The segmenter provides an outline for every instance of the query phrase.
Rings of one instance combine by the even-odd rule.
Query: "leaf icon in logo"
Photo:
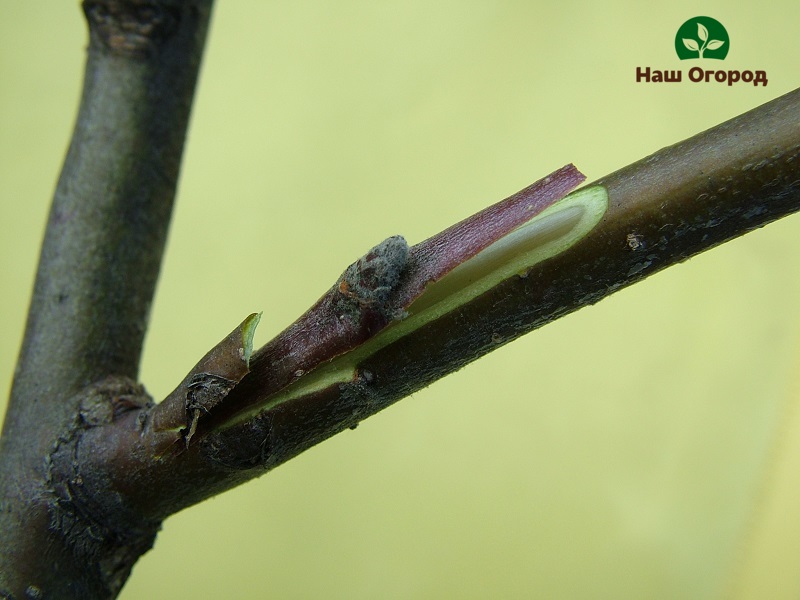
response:
[[[703,59],[708,58],[718,60],[724,60],[729,51],[731,42],[727,31],[723,25],[715,19],[705,16],[699,16],[686,20],[678,29],[674,38],[675,52],[681,60],[694,59]]]

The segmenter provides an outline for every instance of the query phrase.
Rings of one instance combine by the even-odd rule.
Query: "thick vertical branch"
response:
[[[46,597],[91,596],[115,592],[127,574],[121,563],[90,569],[74,560],[48,522],[45,459],[76,421],[78,393],[88,385],[106,377],[135,378],[171,213],[190,110],[211,9],[211,0],[88,0],[82,4],[89,24],[90,39],[83,92],[74,133],[55,193],[41,253],[34,291],[0,446],[0,533],[0,589],[20,596],[27,587],[36,590],[59,584]],[[85,572],[94,571],[95,581],[87,580]],[[42,561],[49,561],[51,569],[41,569]]]
[[[692,255],[800,209],[800,92],[795,92],[654,155],[563,198],[583,177],[569,167],[495,206],[410,249],[399,236],[384,241],[351,266],[313,308],[251,359],[253,314],[203,358],[161,405],[156,406],[134,380],[172,206],[182,151],[212,0],[85,0],[91,38],[81,108],[48,223],[25,336],[0,445],[0,598],[113,598],[119,591],[137,558],[150,547],[163,517],[254,477],[516,337]]]

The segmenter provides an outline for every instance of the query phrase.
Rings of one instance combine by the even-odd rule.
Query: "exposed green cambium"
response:
[[[504,281],[515,276],[525,277],[531,267],[566,250],[583,238],[600,222],[608,207],[608,194],[603,186],[592,186],[574,192],[549,207],[453,269],[437,281],[431,282],[420,296],[405,308],[406,318],[394,322],[362,345],[303,376],[254,410],[242,412],[223,426],[227,427],[243,422],[257,413],[337,384],[353,381],[357,374],[358,365],[366,358],[397,340],[413,334],[415,330],[463,306]]]
[[[514,275],[524,276],[530,267],[567,249],[584,237],[598,222],[608,207],[608,197],[605,189],[598,185],[576,191],[557,202],[451,271],[441,279],[430,284],[422,295],[406,309],[409,315],[405,322],[394,326],[395,331],[412,323],[414,329],[468,302]]]
[[[241,351],[242,353],[242,359],[248,368],[253,349],[253,341],[256,330],[262,316],[261,312],[258,313],[253,313],[247,317],[241,327],[242,345]]]

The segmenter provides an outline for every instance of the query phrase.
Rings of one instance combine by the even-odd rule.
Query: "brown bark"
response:
[[[50,458],[64,443],[98,419],[82,416],[92,402],[111,397],[115,405],[110,417],[147,401],[133,381],[137,376],[141,348],[168,227],[191,104],[210,15],[211,0],[143,2],[118,0],[94,0],[83,3],[90,35],[81,107],[50,212],[26,329],[0,442],[0,592],[17,598],[36,597],[37,589],[47,597],[114,597],[136,557],[151,544],[156,524],[97,524],[55,514],[53,507],[70,499],[68,489],[54,495]],[[98,543],[91,547],[75,541],[80,529],[85,542],[97,533]]]
[[[349,267],[311,311],[251,357],[252,332],[259,318],[253,314],[200,360],[162,403],[155,405],[136,379],[143,337],[170,216],[188,118],[211,8],[210,0],[94,0],[83,3],[91,31],[84,92],[75,131],[53,202],[26,331],[0,445],[0,598],[114,598],[138,557],[150,547],[164,517],[257,476],[418,389],[515,338],[688,257],[800,209],[800,89],[596,181],[608,193],[608,207],[599,223],[575,244],[400,336],[382,338],[407,316],[405,312],[428,286],[524,221],[520,207],[546,209],[582,179],[569,166],[552,180],[546,180],[410,249],[399,236],[378,245]],[[353,377],[325,379],[339,365]]]

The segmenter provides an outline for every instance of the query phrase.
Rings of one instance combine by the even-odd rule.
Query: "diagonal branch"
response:
[[[85,0],[83,5],[90,25],[90,44],[81,109],[48,224],[25,337],[0,447],[0,596],[115,597],[139,556],[150,548],[164,517],[259,475],[514,338],[697,253],[800,209],[800,89],[567,195],[584,177],[570,165],[502,202],[411,248],[399,235],[380,243],[345,270],[321,300],[269,344],[252,354],[255,313],[205,355],[161,405],[155,405],[135,380],[146,321],[165,241],[194,87],[211,9],[211,0]]]
[[[155,520],[261,474],[490,351],[523,334],[698,253],[800,209],[800,89],[644,159],[558,200],[583,178],[571,166],[409,250],[398,238],[389,238],[351,266],[321,300],[289,328],[253,355],[246,373],[232,377],[217,373],[231,383],[207,404],[208,409],[190,416],[191,377],[187,377],[162,405],[127,415],[112,432],[98,428],[82,441],[88,462],[111,471],[110,480],[140,512]],[[252,316],[238,330],[213,351],[249,357],[247,328]],[[536,207],[527,214],[519,208]]]
[[[555,256],[503,280],[474,299],[452,305],[447,312],[384,343],[361,348],[336,359],[275,393],[252,383],[271,367],[254,361],[253,371],[231,395],[231,403],[257,399],[263,410],[250,410],[243,416],[222,412],[206,442],[210,459],[224,457],[226,464],[257,473],[275,467],[302,451],[507,342],[550,321],[598,300],[659,270],[800,209],[800,90],[796,90],[737,118],[659,152],[594,183],[608,194],[608,208],[597,226]],[[558,204],[566,203],[580,191]]]

